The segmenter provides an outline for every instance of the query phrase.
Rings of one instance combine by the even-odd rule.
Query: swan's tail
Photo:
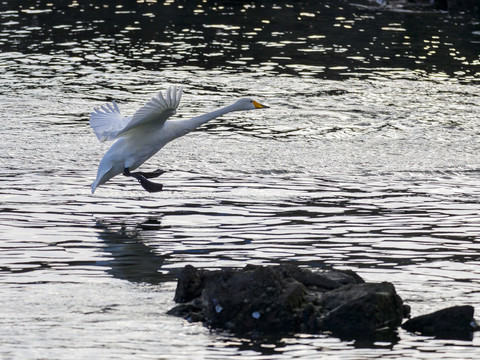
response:
[[[98,186],[105,184],[108,180],[117,175],[121,173],[121,171],[124,167],[121,165],[114,169],[113,164],[109,157],[109,152],[107,152],[100,162],[95,181],[91,185],[91,191],[93,195]]]
[[[97,181],[94,181],[91,185],[91,191],[92,195],[93,195],[95,191],[98,186],[98,185]]]

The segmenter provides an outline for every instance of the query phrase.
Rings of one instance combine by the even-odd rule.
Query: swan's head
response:
[[[248,98],[242,98],[235,102],[233,105],[235,109],[234,111],[248,110],[252,110],[265,108],[269,108],[269,106],[267,106],[263,105],[252,99]]]

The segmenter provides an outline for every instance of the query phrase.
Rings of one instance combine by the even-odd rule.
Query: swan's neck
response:
[[[176,121],[180,126],[180,122],[185,134],[192,131],[209,121],[216,118],[226,114],[237,110],[233,104],[220,109],[219,109],[203,115],[199,116],[186,120],[178,120]]]

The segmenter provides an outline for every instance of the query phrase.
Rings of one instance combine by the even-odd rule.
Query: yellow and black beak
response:
[[[253,105],[254,105],[256,109],[269,108],[269,106],[263,105],[255,101],[253,101]]]

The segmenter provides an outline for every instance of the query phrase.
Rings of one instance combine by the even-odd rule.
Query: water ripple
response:
[[[378,7],[332,3],[264,5],[249,3],[198,4],[184,1],[99,3],[95,0],[65,4],[19,1],[2,4],[0,38],[0,110],[3,115],[0,148],[0,276],[2,305],[1,356],[7,358],[158,357],[158,349],[171,358],[188,358],[193,352],[210,357],[237,356],[263,358],[318,357],[318,351],[339,358],[389,357],[394,358],[423,358],[427,351],[437,356],[478,358],[478,339],[468,342],[432,340],[399,331],[399,338],[388,343],[369,344],[368,348],[324,336],[298,335],[259,343],[208,330],[164,315],[173,304],[174,278],[186,263],[205,268],[242,267],[246,264],[295,263],[312,268],[354,269],[368,281],[391,281],[416,315],[454,304],[477,304],[480,278],[478,207],[480,195],[478,157],[478,52],[472,51],[477,36],[475,22],[437,12],[425,13],[392,12]],[[184,84],[184,96],[176,117],[185,119],[228,104],[238,97],[251,96],[272,107],[264,112],[232,113],[169,145],[144,166],[168,170],[161,178],[165,191],[147,195],[135,181],[118,176],[91,196],[89,187],[99,161],[109,144],[99,144],[87,125],[91,108],[114,99],[128,116],[167,83]]]

